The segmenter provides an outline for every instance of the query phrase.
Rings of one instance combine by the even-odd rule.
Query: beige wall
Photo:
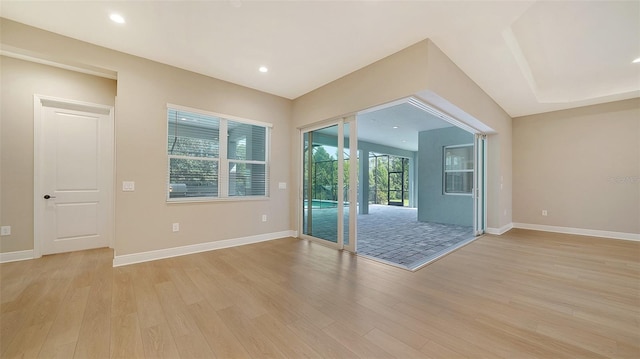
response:
[[[293,127],[298,127],[352,113],[374,106],[413,95],[426,87],[427,79],[427,41],[423,41],[334,81],[304,95],[294,100],[293,107]]]
[[[115,116],[116,166],[115,225],[115,255],[119,255],[290,230],[289,191],[278,189],[278,182],[288,182],[290,177],[290,127],[291,101],[286,99],[78,41],[3,19],[0,24],[3,48],[63,63],[117,72],[117,100]],[[271,199],[259,201],[236,201],[208,203],[166,203],[165,196],[167,169],[166,144],[166,103],[171,103],[251,119],[272,123]],[[2,251],[33,248],[33,235],[27,231],[33,216],[33,189],[25,189],[26,197],[6,197],[7,181],[33,183],[31,164],[18,173],[10,173],[4,158],[10,155],[17,156],[18,161],[32,162],[32,152],[14,152],[13,146],[32,148],[32,132],[15,123],[20,118],[25,118],[32,122],[32,105],[28,110],[13,109],[13,103],[3,98],[7,89],[22,83],[23,79],[13,76],[10,84],[2,82],[2,137],[2,224],[22,223],[16,229],[22,233],[10,236],[11,246],[2,246]],[[48,95],[80,99],[77,93],[53,89]],[[120,192],[121,184],[124,180],[136,182],[136,192]],[[180,222],[180,233],[172,233],[171,227],[172,222]],[[24,94],[32,104],[33,93],[26,90]],[[267,214],[269,219],[266,223],[261,222],[261,214]],[[3,69],[3,80],[12,73]],[[16,138],[15,142],[4,143],[5,138]],[[5,111],[18,114],[5,118]],[[61,71],[57,69],[47,69],[52,72]],[[68,73],[71,77],[80,75]]]
[[[294,188],[299,191],[300,179],[298,175],[301,171],[301,145],[299,128],[312,124],[348,115],[381,104],[413,95],[426,86],[426,41],[423,41],[323,86],[298,98],[293,101],[292,118],[293,123],[291,149],[293,161],[290,181],[294,184]],[[290,203],[292,210],[290,219],[291,227],[297,230],[299,211],[298,196],[292,196]]]
[[[34,144],[33,140],[34,122],[33,114],[34,102],[34,94],[51,96],[113,106],[116,94],[116,81],[2,56],[0,62],[1,113],[0,118],[1,135],[0,150],[1,161],[0,212],[0,224],[12,226],[12,236],[0,237],[0,252],[7,252],[33,249],[33,219],[34,185],[33,177],[34,167]]]
[[[514,222],[521,223],[640,234],[640,99],[629,100],[523,117],[515,118],[513,124],[514,191]],[[547,217],[541,215],[543,209],[548,211]]]
[[[489,151],[488,166],[488,226],[496,229],[511,224],[511,118],[449,59],[432,41],[424,40],[410,47],[330,83],[295,100],[293,107],[293,119],[294,127],[301,127],[321,121],[338,117],[406,97],[415,96],[420,98],[460,120],[478,128],[478,121],[485,125],[482,130],[492,133],[488,140]],[[298,131],[294,131],[291,151],[295,158],[293,174],[300,172],[300,140]],[[293,228],[296,228],[297,213],[293,211],[291,220]],[[296,198],[291,199],[292,208],[297,208]],[[298,180],[295,176],[291,181],[297,184]]]
[[[473,125],[473,121],[477,120],[491,128],[487,141],[487,227],[495,230],[510,226],[512,222],[512,120],[510,116],[444,54],[433,42],[429,42],[428,73],[428,90],[433,94],[437,94],[440,107],[451,113],[456,113],[456,108],[460,109],[465,112],[457,116],[463,120],[468,116],[467,122]]]

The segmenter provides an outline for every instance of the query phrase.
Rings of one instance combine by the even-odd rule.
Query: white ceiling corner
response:
[[[577,4],[566,2],[555,3],[549,2],[541,2],[534,4],[522,14],[510,29],[514,39],[511,48],[539,103],[571,103],[593,100],[610,96],[621,95],[638,90],[640,67],[629,62],[640,54],[640,18],[640,2],[621,2],[581,2]]]

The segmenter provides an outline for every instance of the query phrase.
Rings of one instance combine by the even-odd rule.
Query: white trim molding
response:
[[[512,223],[510,223],[506,225],[499,228],[486,228],[486,233],[488,234],[497,235],[501,235],[514,228],[514,224]]]
[[[196,244],[192,245],[163,249],[145,252],[122,255],[116,255],[113,260],[113,267],[116,267],[168,258],[192,254],[214,250],[239,246],[288,237],[297,237],[297,232],[289,230],[280,232],[268,233],[259,235],[230,239]]]
[[[85,65],[87,64],[75,64],[65,63],[51,59],[47,59],[41,54],[31,54],[24,50],[5,45],[0,46],[0,55],[26,61],[37,63],[72,71],[109,79],[117,80],[117,72],[111,70]]]
[[[640,241],[640,234],[609,231],[596,230],[577,228],[544,225],[520,223],[513,223],[513,228],[533,230],[551,232],[569,234],[598,237],[617,239],[636,241]]]
[[[34,259],[34,250],[24,250],[22,251],[16,251],[12,252],[0,253],[0,263],[5,263],[18,261]]]

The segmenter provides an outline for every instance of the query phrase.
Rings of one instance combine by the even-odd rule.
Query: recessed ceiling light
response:
[[[260,72],[264,73],[268,72],[268,68],[265,66],[260,66],[259,69]]]
[[[632,63],[640,63],[640,57],[637,58],[632,61]]]
[[[110,15],[110,19],[115,22],[121,24],[125,23],[125,20],[121,15],[114,13]]]
[[[391,127],[394,129],[398,129],[400,127],[396,126]]]

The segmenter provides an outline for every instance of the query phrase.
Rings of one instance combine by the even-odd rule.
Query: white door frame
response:
[[[344,124],[349,124],[349,159],[350,165],[348,202],[349,200],[349,223],[347,224],[349,228],[349,239],[348,244],[343,247],[353,253],[357,253],[357,226],[358,204],[358,182],[359,176],[358,153],[357,121],[355,114],[344,118]]]
[[[476,236],[484,234],[486,229],[486,213],[487,209],[486,202],[486,181],[487,147],[486,134],[475,133],[474,136],[474,187],[473,192],[474,205],[473,209],[474,215],[474,232]]]
[[[34,99],[34,212],[34,258],[42,257],[43,238],[42,227],[45,215],[45,208],[42,204],[42,195],[45,190],[43,171],[44,150],[42,144],[44,136],[43,123],[43,107],[55,107],[107,115],[108,121],[104,130],[106,148],[102,149],[106,155],[106,162],[105,166],[108,170],[108,176],[104,177],[106,200],[104,204],[108,215],[105,235],[108,239],[109,247],[113,249],[114,227],[114,182],[114,107],[110,106],[35,94]]]
[[[300,147],[299,153],[301,154],[300,163],[301,167],[298,186],[299,192],[298,202],[300,206],[298,212],[298,234],[299,238],[306,239],[332,248],[343,249],[343,233],[340,232],[341,228],[340,220],[340,216],[338,216],[338,223],[336,223],[337,231],[337,241],[336,243],[304,233],[304,195],[304,170],[305,166],[304,159],[304,135],[307,133],[322,129],[327,127],[338,126],[339,133],[338,136],[338,148],[343,144],[339,137],[342,135],[342,119],[338,119],[336,120],[327,121],[308,126],[299,128]],[[309,150],[311,157],[312,151],[310,146]],[[340,168],[340,160],[338,157],[338,163]],[[307,206],[311,206],[310,201]],[[338,172],[339,178],[340,176],[340,172]]]
[[[356,232],[357,204],[357,174],[350,173],[349,212],[349,223],[344,224],[343,215],[338,215],[337,220],[337,242],[335,243],[319,238],[304,234],[303,218],[304,204],[304,195],[303,191],[304,175],[304,137],[305,133],[314,131],[333,126],[338,126],[337,144],[338,152],[343,155],[337,157],[338,169],[338,183],[343,185],[344,179],[344,140],[345,138],[344,127],[345,122],[349,124],[349,143],[351,167],[352,171],[357,171],[357,136],[353,135],[357,133],[355,116],[353,115],[299,128],[300,147],[299,152],[301,154],[300,163],[300,175],[298,179],[299,196],[298,197],[298,236],[336,249],[345,249],[355,253],[357,244]],[[344,245],[344,228],[345,224],[349,229],[349,245]],[[337,207],[338,213],[343,213],[344,209],[344,204],[343,200],[338,200]],[[338,198],[344,198],[344,190],[343,186],[339,185],[337,191]]]

